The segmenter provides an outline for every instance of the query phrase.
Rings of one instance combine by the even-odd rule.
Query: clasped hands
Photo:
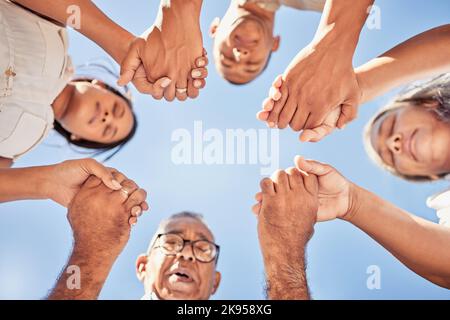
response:
[[[203,45],[203,41],[199,23],[199,10],[187,3],[178,2],[173,4],[170,8],[161,7],[158,17],[154,25],[142,35],[134,39],[130,46],[128,53],[121,65],[121,76],[118,82],[119,85],[125,85],[132,82],[141,93],[149,94],[158,100],[164,98],[168,101],[172,101],[176,98],[181,101],[191,98],[196,98],[199,94],[199,90],[205,87],[206,83],[208,60]]]
[[[299,52],[283,74],[277,77],[270,88],[269,97],[264,100],[262,110],[256,115],[259,120],[267,122],[269,127],[283,129],[289,125],[294,131],[301,131],[300,140],[304,142],[317,142],[337,128],[343,129],[347,123],[356,118],[359,104],[362,98],[362,92],[358,83],[358,78],[353,68],[352,61],[353,53],[349,50],[338,48],[323,47],[319,44],[315,46],[311,44]]]

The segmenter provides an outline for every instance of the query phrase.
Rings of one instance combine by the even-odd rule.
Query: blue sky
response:
[[[101,294],[101,299],[139,299],[144,292],[134,273],[134,259],[144,251],[160,220],[168,215],[184,210],[204,213],[222,249],[219,267],[224,279],[214,299],[263,299],[263,267],[256,235],[256,223],[250,209],[261,178],[259,165],[175,165],[171,160],[171,151],[175,144],[170,139],[174,130],[181,128],[193,132],[194,121],[202,121],[205,130],[213,127],[223,132],[227,129],[266,129],[265,125],[256,121],[255,117],[274,77],[283,71],[295,54],[311,40],[320,18],[320,14],[284,8],[277,15],[276,30],[282,37],[280,51],[274,54],[268,70],[256,81],[245,87],[234,87],[222,80],[211,65],[207,87],[197,100],[181,103],[157,102],[146,96],[135,95],[135,103],[140,122],[140,128],[136,138],[108,164],[119,169],[149,191],[149,200],[152,210],[141,219],[124,251],[117,261]],[[308,280],[314,299],[450,299],[450,292],[434,285],[414,274],[363,232],[343,221],[320,223],[308,247]],[[0,299],[41,299],[50,290],[67,259],[71,246],[71,231],[63,208],[49,201],[23,201],[0,205]],[[446,183],[414,184],[404,182],[375,167],[366,156],[362,144],[362,130],[365,123],[375,111],[392,97],[392,92],[362,107],[357,121],[318,144],[302,144],[297,141],[298,134],[287,130],[280,132],[280,168],[291,167],[294,156],[298,154],[332,164],[351,180],[403,208],[431,221],[437,221],[434,211],[425,206],[426,197],[447,187]],[[380,0],[375,2],[381,8],[381,30],[371,30],[364,28],[355,57],[355,65],[361,64],[411,36],[436,26],[449,23],[450,2],[446,0],[395,0]],[[134,33],[142,33],[153,21],[159,3],[155,0],[101,1],[95,2],[116,21]],[[45,144],[19,161],[17,167],[48,164],[79,156],[63,145],[59,138],[51,136]],[[105,56],[102,50],[81,36],[71,31],[71,54],[76,64],[80,64],[92,58]],[[228,1],[206,0],[201,18],[206,47],[211,54],[212,41],[207,37],[210,20],[225,13]],[[381,290],[368,290],[366,270],[372,264],[381,268]]]

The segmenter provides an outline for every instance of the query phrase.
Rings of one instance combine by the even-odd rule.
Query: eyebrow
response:
[[[203,240],[210,241],[206,235],[201,232],[195,232],[195,235],[200,239],[198,240]],[[176,234],[182,236],[184,236],[184,231],[182,230],[176,229],[174,230],[169,230],[165,233],[169,233]]]
[[[395,124],[396,119],[396,115],[388,114],[386,114],[383,121],[379,124],[377,136],[378,137],[380,141],[377,145],[378,148],[376,150],[382,160],[385,164],[394,168],[395,170],[395,159],[391,152],[387,146],[384,150],[380,150],[382,149],[380,145],[378,145],[382,143],[380,138],[381,134],[382,128],[384,129],[386,126],[385,124],[389,117],[390,125],[390,133],[392,132]],[[392,161],[387,161],[386,154],[386,149],[392,159],[389,159]]]

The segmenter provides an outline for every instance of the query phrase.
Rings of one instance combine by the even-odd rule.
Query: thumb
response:
[[[142,62],[137,49],[133,48],[131,48],[128,54],[122,62],[121,66],[120,77],[117,83],[120,86],[124,86],[131,82],[133,79],[135,74]]]
[[[91,175],[93,175],[97,177],[109,188],[113,190],[120,190],[122,187],[120,183],[116,180],[115,180],[111,171],[109,170],[104,166],[95,160],[93,159],[88,159],[85,164],[85,170]]]
[[[163,97],[164,95],[164,91],[171,83],[172,82],[170,78],[166,77],[164,77],[159,79],[155,82],[155,83],[151,85],[151,90],[150,94],[156,99],[159,99]]]
[[[343,129],[346,125],[357,117],[357,114],[358,108],[356,104],[345,104],[341,106],[341,113],[337,122],[337,127],[341,129]]]
[[[313,174],[320,177],[321,176],[325,175],[331,172],[332,169],[329,166],[316,161],[311,160],[307,160],[300,156],[296,156],[294,161],[297,168],[298,169],[305,172],[309,174]]]

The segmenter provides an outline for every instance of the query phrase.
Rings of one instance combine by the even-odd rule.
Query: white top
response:
[[[432,196],[427,199],[427,206],[431,208],[436,210],[439,220],[439,224],[445,226],[450,227],[450,189],[437,194]]]
[[[65,28],[59,26],[12,3],[8,0],[0,0],[0,157],[15,159],[28,152],[42,141],[53,127],[54,115],[51,105],[70,80],[73,72],[72,64],[68,55],[68,36]]]
[[[310,10],[315,11],[322,12],[326,2],[326,0],[239,0],[241,5],[249,2],[253,2],[257,4],[262,8],[269,11],[275,11],[279,9],[283,5],[295,8],[301,10]]]

